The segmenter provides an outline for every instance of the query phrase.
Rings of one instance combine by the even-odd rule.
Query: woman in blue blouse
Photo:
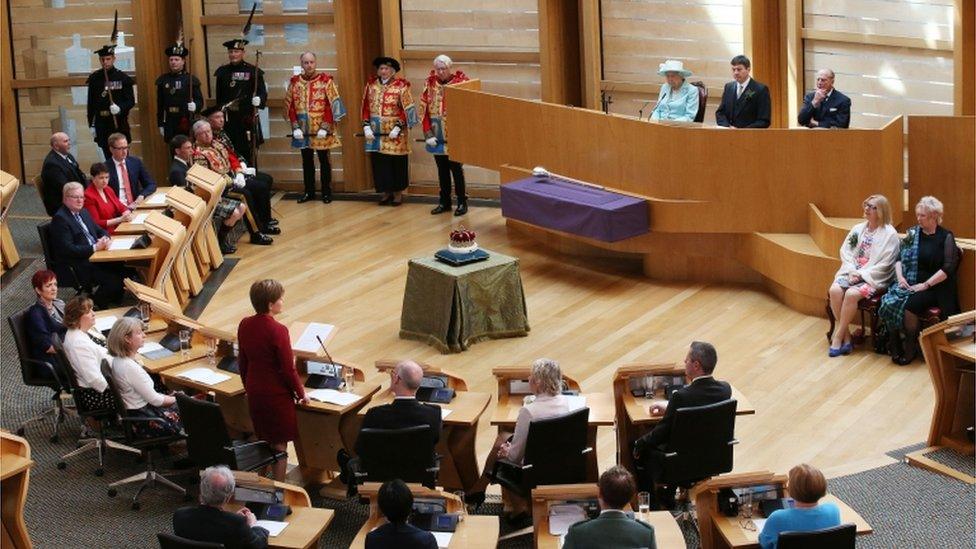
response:
[[[779,536],[782,532],[813,531],[841,525],[840,510],[834,502],[828,502],[818,505],[818,501],[826,495],[827,482],[821,471],[807,464],[800,464],[790,470],[788,476],[788,493],[795,501],[795,508],[776,510],[768,517],[759,536],[759,542],[762,549],[776,549]]]
[[[65,303],[57,297],[58,291],[58,286],[55,273],[48,270],[42,270],[35,273],[32,277],[32,284],[38,300],[28,309],[26,318],[27,334],[30,346],[30,358],[50,364],[57,373],[53,374],[49,371],[40,370],[35,373],[43,377],[60,381],[62,373],[56,359],[53,344],[53,335],[63,339],[66,332],[63,322]]]
[[[683,62],[677,60],[668,60],[659,66],[658,74],[664,76],[666,81],[661,88],[657,104],[651,114],[651,120],[665,120],[693,122],[699,107],[699,91],[697,87],[686,81],[687,77],[691,76],[692,72],[683,68]]]

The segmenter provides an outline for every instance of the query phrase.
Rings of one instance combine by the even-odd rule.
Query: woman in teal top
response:
[[[813,531],[841,525],[840,511],[837,505],[831,502],[818,505],[818,501],[826,494],[826,481],[821,471],[807,464],[800,464],[791,469],[788,477],[788,492],[795,501],[795,507],[791,509],[780,509],[770,514],[759,536],[759,542],[762,549],[776,549],[779,536],[782,532]]]
[[[684,69],[682,62],[677,60],[668,60],[659,66],[658,74],[664,76],[666,81],[661,88],[657,104],[651,114],[651,120],[665,120],[693,122],[698,111],[699,105],[699,92],[697,87],[686,81],[687,77],[691,75],[691,71]]]

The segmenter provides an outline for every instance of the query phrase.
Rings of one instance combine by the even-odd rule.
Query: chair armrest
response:
[[[51,364],[45,361],[30,358],[26,358],[25,361],[32,366],[36,367],[50,375],[58,385],[61,391],[69,391],[69,386],[58,372],[56,368]]]
[[[731,446],[739,444],[739,443],[738,439],[733,439],[727,443],[729,444],[727,445]]]
[[[676,456],[679,454],[676,452],[668,452],[663,454],[665,458],[671,458]]]
[[[582,455],[584,455],[588,453],[593,452],[593,448],[591,447],[585,447],[581,452]]]

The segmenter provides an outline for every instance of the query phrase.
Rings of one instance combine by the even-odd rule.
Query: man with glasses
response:
[[[95,288],[92,298],[98,308],[108,308],[119,304],[123,296],[122,267],[117,264],[92,263],[88,260],[94,252],[108,249],[111,243],[111,238],[105,230],[96,225],[84,206],[84,189],[80,183],[70,182],[64,186],[62,206],[55,212],[50,225],[50,247],[53,264],[53,269],[59,280],[78,283],[87,288]]]
[[[140,159],[129,154],[129,145],[127,137],[120,133],[113,133],[108,139],[111,155],[109,163],[109,185],[116,193],[122,203],[131,209],[135,209],[144,199],[156,191],[156,184]]]

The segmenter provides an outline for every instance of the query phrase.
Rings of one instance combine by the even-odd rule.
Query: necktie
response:
[[[122,176],[122,188],[124,192],[124,197],[120,196],[120,200],[127,205],[131,202],[133,202],[135,198],[132,193],[130,181],[125,163],[124,161],[119,164]]]
[[[737,84],[737,94],[736,96],[738,100],[741,96],[744,90],[744,86],[741,84]]]
[[[95,245],[96,241],[86,225],[83,221],[78,213],[74,213],[73,215],[78,224],[80,225],[88,241],[89,245]]]

